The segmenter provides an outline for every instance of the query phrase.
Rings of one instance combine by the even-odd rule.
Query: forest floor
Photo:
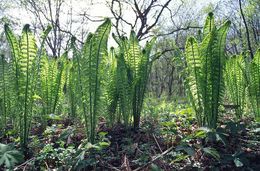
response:
[[[83,125],[78,124],[74,124],[67,119],[50,121],[46,130],[43,130],[39,127],[34,127],[31,132],[30,143],[26,160],[13,170],[50,170],[54,169],[59,170],[115,170],[132,171],[151,170],[155,171],[164,170],[239,170],[260,170],[260,124],[255,123],[252,119],[248,118],[235,121],[231,118],[222,115],[222,121],[217,130],[211,130],[207,128],[199,128],[196,123],[194,118],[186,115],[178,115],[173,114],[166,115],[157,120],[149,118],[142,120],[141,127],[138,131],[120,124],[108,127],[104,119],[100,120],[97,139],[97,143],[93,144],[86,142]],[[11,134],[0,139],[2,143],[15,143],[16,137]]]

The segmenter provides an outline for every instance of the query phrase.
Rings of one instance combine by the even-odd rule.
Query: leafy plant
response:
[[[152,60],[151,50],[155,42],[155,38],[145,44],[147,45],[142,50],[134,31],[131,31],[129,40],[124,37],[120,38],[115,36],[114,37],[119,46],[119,50],[116,54],[112,54],[112,60],[116,60],[114,68],[116,68],[112,72],[113,76],[113,80],[109,90],[111,92],[109,98],[110,103],[108,111],[110,111],[110,115],[114,115],[119,104],[119,112],[123,117],[124,122],[128,124],[129,117],[132,113],[133,119],[133,124],[135,129],[138,129],[140,124],[140,120],[146,88],[149,73],[153,62],[157,56],[153,56]],[[112,53],[116,53],[113,50]]]
[[[17,80],[16,84],[18,97],[17,95],[17,99],[19,109],[21,136],[20,134],[22,147],[26,147],[28,136],[29,127],[30,121],[29,122],[33,103],[32,105],[33,100],[32,98],[34,90],[32,85],[33,81],[33,66],[35,63],[37,49],[36,48],[36,43],[33,35],[29,28],[29,25],[25,25],[22,32],[22,36],[18,47],[16,38],[11,34],[13,34],[7,25],[5,25],[5,29],[8,40],[11,47],[13,47],[12,51],[13,57],[14,62],[15,61],[16,65],[15,65],[17,72]]]
[[[50,58],[46,55],[45,54],[43,55],[41,60],[40,75],[41,86],[40,87],[40,94],[39,92],[42,101],[43,101],[43,111],[44,116],[46,116],[50,114],[54,114],[60,101],[63,96],[63,88],[65,83],[64,76],[65,78],[65,73],[66,63],[67,53],[66,52],[58,59]]]
[[[13,169],[15,165],[23,161],[23,157],[22,153],[12,148],[11,146],[3,144],[0,143],[0,166],[4,166],[4,168],[9,169]]]
[[[200,45],[193,36],[187,39],[186,46],[186,51],[187,71],[188,75],[187,80],[187,84],[193,107],[195,111],[198,122],[200,126],[207,126],[211,128],[216,128],[217,124],[218,114],[218,109],[222,99],[224,92],[224,82],[223,75],[225,64],[225,51],[224,53],[227,32],[230,25],[230,21],[225,22],[221,27],[217,29],[214,25],[214,18],[212,13],[210,13],[207,18],[206,23],[204,27],[204,34],[206,35]]]
[[[107,55],[107,44],[108,38],[111,28],[111,23],[110,19],[106,19],[104,23],[100,25],[94,34],[89,34],[84,44],[81,57],[76,54],[76,68],[79,87],[79,93],[82,100],[83,113],[85,121],[85,126],[87,130],[90,141],[93,143],[95,139],[95,133],[97,116],[99,115],[100,109],[102,109],[101,102],[100,98],[102,94],[101,88],[103,83],[105,73],[104,72],[104,60]]]
[[[13,80],[11,79],[12,75],[12,67],[11,63],[6,60],[3,55],[1,55],[0,64],[0,106],[0,128],[4,130],[7,124],[8,120],[9,117],[10,119],[13,112],[12,111],[14,103],[13,104],[14,94]]]
[[[260,50],[259,48],[255,54],[253,59],[249,65],[249,74],[247,77],[247,79],[249,83],[248,92],[249,90],[249,100],[251,103],[252,109],[255,114],[255,117],[258,122],[260,119],[260,82]]]
[[[25,149],[27,148],[29,132],[31,121],[32,112],[34,103],[34,96],[36,92],[36,88],[37,72],[37,67],[38,57],[39,59],[41,54],[42,48],[38,51],[37,48],[35,38],[28,25],[24,26],[20,40],[18,41],[16,37],[12,31],[6,23],[5,27],[5,31],[6,37],[10,46],[12,56],[11,61],[14,73],[13,76],[15,79],[14,86],[14,90],[8,90],[11,92],[13,91],[15,95],[14,104],[15,102],[14,108],[17,110],[14,110],[19,119],[20,138],[21,146]],[[48,32],[47,30],[45,37],[43,37],[43,41],[41,43],[43,44]],[[51,28],[47,28],[48,31]]]
[[[220,160],[220,155],[216,149],[211,147],[206,147],[201,149],[205,152],[204,153],[211,156],[217,160]]]
[[[241,118],[244,110],[246,97],[246,82],[243,71],[245,68],[245,63],[243,55],[238,55],[240,56],[234,56],[227,60],[225,72],[225,76],[226,88],[229,96],[232,102],[235,106],[236,110],[236,116],[239,118]]]

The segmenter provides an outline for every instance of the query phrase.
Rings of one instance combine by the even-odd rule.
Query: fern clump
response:
[[[111,50],[111,70],[112,80],[109,86],[108,93],[108,97],[109,101],[108,110],[110,118],[117,121],[123,120],[125,124],[128,124],[133,117],[133,124],[135,129],[139,128],[140,122],[141,113],[143,105],[143,101],[145,96],[146,86],[151,67],[154,60],[151,59],[151,51],[153,46],[155,42],[155,38],[145,44],[147,45],[142,49],[134,31],[131,31],[129,39],[124,37],[120,38],[120,37],[113,36],[119,46],[119,50]],[[115,115],[117,111],[118,115]]]
[[[108,56],[107,47],[107,43],[112,24],[111,23],[110,19],[106,19],[97,29],[95,33],[90,33],[87,38],[85,42],[83,47],[82,52],[79,53],[74,45],[71,45],[75,55],[74,63],[76,65],[73,67],[74,73],[77,79],[76,84],[79,89],[78,93],[82,103],[80,106],[82,107],[83,111],[84,120],[86,131],[91,142],[94,143],[95,137],[97,119],[102,111],[102,104],[101,102],[102,90],[104,86],[103,84],[105,73],[104,74],[105,64],[105,60]]]
[[[235,105],[236,111],[236,116],[239,118],[241,118],[243,114],[246,100],[246,81],[244,75],[244,71],[246,66],[244,58],[244,57],[241,53],[241,55],[231,57],[231,58],[227,60],[225,71],[225,77],[226,89],[228,96],[231,100],[231,102]]]
[[[11,81],[13,88],[7,91],[14,94],[13,103],[14,105],[12,109],[15,114],[15,118],[17,118],[19,125],[21,146],[24,148],[25,152],[27,147],[29,134],[29,130],[31,125],[32,116],[34,105],[34,98],[37,93],[37,82],[39,74],[38,73],[38,66],[42,52],[43,48],[42,47],[46,39],[46,37],[49,32],[50,28],[48,27],[46,32],[44,32],[42,44],[39,50],[36,45],[36,41],[34,36],[27,23],[24,27],[22,31],[22,35],[19,40],[17,38],[7,24],[5,27],[5,34],[11,50],[11,57],[10,62],[12,65],[12,77],[16,81]],[[11,99],[11,97],[8,98]]]
[[[207,17],[203,33],[204,37],[201,43],[198,43],[196,39],[193,37],[188,38],[185,49],[186,49],[187,75],[187,84],[193,107],[195,111],[198,122],[200,126],[207,126],[211,128],[215,128],[217,123],[218,118],[219,106],[221,102],[222,98],[224,94],[224,70],[226,61],[225,50],[225,45],[227,32],[230,25],[230,21],[225,22],[220,28],[216,28],[214,22],[214,18],[212,12]]]
[[[254,56],[253,60],[250,62],[249,67],[249,73],[247,77],[249,84],[248,83],[248,88],[249,100],[251,104],[253,112],[254,112],[256,120],[259,121],[260,121],[260,49],[258,49]]]

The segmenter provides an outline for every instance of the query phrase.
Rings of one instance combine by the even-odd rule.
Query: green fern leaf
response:
[[[215,27],[214,16],[212,12],[210,13],[209,13],[206,19],[205,26],[204,24],[203,31],[203,37],[205,38],[209,33],[213,31]]]

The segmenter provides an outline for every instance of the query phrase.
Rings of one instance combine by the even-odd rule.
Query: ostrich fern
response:
[[[79,87],[79,93],[82,103],[83,112],[85,123],[86,130],[88,134],[89,140],[94,144],[95,136],[96,122],[98,116],[100,115],[98,110],[102,108],[101,101],[102,89],[103,85],[102,85],[104,78],[105,73],[104,72],[104,64],[105,59],[108,55],[107,50],[107,44],[108,38],[111,28],[111,23],[110,19],[106,19],[103,24],[99,26],[94,34],[90,33],[87,38],[85,42],[82,50],[81,55],[77,54],[76,48],[72,46],[75,56],[75,68],[74,68],[77,73],[77,87]]]
[[[249,86],[248,88],[249,92],[249,96],[253,111],[255,113],[255,117],[257,121],[260,121],[260,50],[259,48],[255,54],[253,59],[249,65]]]
[[[35,95],[36,91],[36,80],[38,76],[37,69],[37,62],[40,57],[42,53],[42,47],[39,51],[37,48],[35,38],[29,27],[29,25],[25,25],[22,31],[22,35],[19,41],[18,40],[8,25],[5,25],[5,34],[8,42],[10,46],[12,58],[11,59],[13,74],[12,78],[15,80],[13,86],[14,84],[14,89],[10,89],[9,91],[14,91],[15,97],[13,100],[15,105],[14,106],[15,110],[14,111],[18,116],[19,120],[20,134],[20,138],[21,146],[26,150],[28,142],[29,130],[31,123],[32,112],[34,104],[33,96]],[[46,40],[44,37],[42,42],[42,45]],[[49,32],[47,30],[46,34]]]
[[[40,79],[41,83],[40,90],[40,96],[43,102],[44,106],[44,116],[49,115],[47,114],[55,113],[61,97],[63,97],[63,88],[65,83],[64,78],[65,71],[64,70],[66,63],[66,61],[67,53],[64,53],[59,59],[49,58],[45,53],[43,56],[41,62],[40,71]]]
[[[240,56],[234,56],[227,60],[225,72],[225,78],[227,94],[228,94],[233,104],[237,106],[236,111],[236,116],[239,118],[241,118],[244,110],[246,93],[246,82],[243,71],[245,68],[245,63],[243,55],[238,55]]]
[[[192,104],[197,116],[198,122],[201,126],[207,126],[212,128],[216,127],[218,116],[218,109],[222,99],[224,92],[224,88],[223,73],[225,65],[225,51],[224,53],[227,32],[231,22],[228,21],[219,28],[217,29],[214,25],[214,18],[212,13],[210,13],[207,18],[204,28],[203,39],[201,43],[199,44],[194,37],[188,38],[186,45],[186,51],[187,71],[188,75],[187,80],[187,86],[188,86]]]
[[[117,109],[119,114],[117,118],[123,117],[123,121],[128,124],[131,117],[133,117],[133,124],[135,129],[139,128],[142,108],[144,98],[145,94],[147,81],[151,66],[154,60],[150,60],[151,54],[151,50],[154,45],[155,39],[150,40],[152,41],[147,42],[146,46],[142,49],[136,36],[135,32],[132,31],[129,40],[124,37],[120,38],[113,35],[114,39],[119,44],[119,48],[116,52],[112,51],[112,54],[116,53],[112,59],[116,61],[112,68],[112,72],[113,76],[109,94],[110,104],[108,110],[113,119]]]
[[[1,124],[0,127],[3,131],[6,126],[8,121],[9,120],[14,121],[13,108],[14,104],[15,106],[13,99],[14,101],[15,96],[14,91],[12,75],[12,66],[10,60],[8,63],[7,61],[4,56],[5,55],[1,55],[0,58],[0,120]]]

